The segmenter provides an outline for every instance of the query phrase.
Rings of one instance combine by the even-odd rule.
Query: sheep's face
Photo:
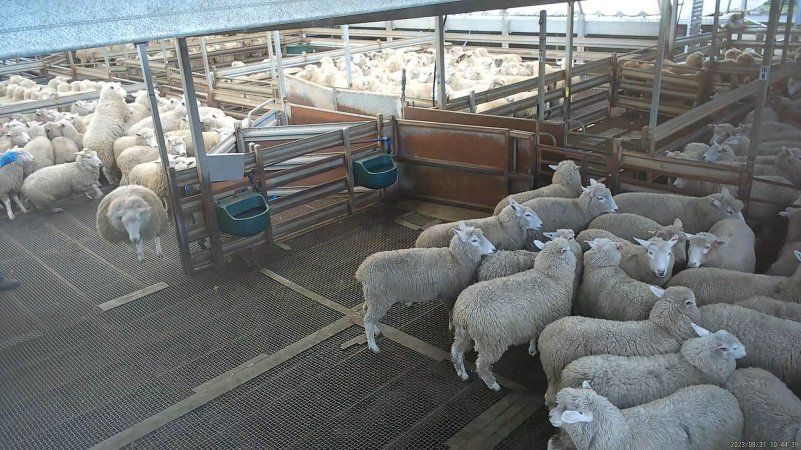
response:
[[[452,229],[455,235],[454,239],[462,243],[466,243],[478,252],[478,254],[482,256],[491,254],[495,252],[495,246],[487,239],[483,236],[483,232],[479,229],[466,226],[465,223],[460,221],[458,224],[458,229]]]
[[[745,347],[735,336],[724,330],[720,330],[714,333],[715,349],[716,353],[726,360],[732,360],[741,359],[746,356],[746,351]]]
[[[729,193],[728,189],[724,187],[720,193],[711,195],[707,197],[711,205],[720,218],[719,220],[726,218],[737,218],[744,220],[742,212],[743,206],[743,202],[735,198]]]
[[[700,323],[701,319],[701,315],[696,303],[696,299],[692,290],[688,288],[680,286],[671,286],[666,289],[662,289],[656,286],[650,286],[652,293],[659,299],[652,309],[651,316],[664,314],[667,310],[677,310],[682,314],[689,318],[694,323]]]
[[[615,266],[620,264],[622,257],[623,244],[611,240],[607,238],[598,238],[585,242],[589,245],[590,249],[585,255],[584,259],[585,263],[589,263],[599,267]]]
[[[618,207],[613,198],[610,191],[603,183],[599,183],[591,178],[589,187],[584,187],[582,195],[584,197],[589,197],[590,212],[596,215],[618,211]]]
[[[580,166],[576,165],[572,160],[563,160],[557,165],[549,165],[550,169],[554,170],[554,173],[552,183],[558,183],[574,186],[581,186],[581,181]]]
[[[778,156],[777,160],[777,164],[781,164],[787,172],[801,174],[801,149],[797,148],[793,148],[783,147]]]
[[[674,224],[654,230],[649,231],[653,237],[657,237],[666,240],[671,240],[673,235],[678,236],[678,241],[672,248],[676,263],[683,264],[687,261],[687,236],[683,231],[683,225],[680,219],[675,219]]]
[[[739,129],[730,124],[726,123],[722,123],[720,124],[712,124],[708,125],[713,129],[713,135],[710,141],[710,145],[715,144],[721,144],[736,133]]]
[[[101,168],[102,163],[98,156],[96,151],[84,150],[76,153],[76,162],[87,164],[94,168]]]
[[[542,227],[543,223],[540,217],[530,208],[522,205],[510,197],[509,200],[509,206],[514,212],[518,223],[523,230],[531,229],[534,230],[538,230]]]
[[[672,249],[674,245],[678,244],[679,239],[679,235],[673,235],[671,239],[666,241],[660,238],[652,238],[648,241],[635,238],[639,245],[646,249],[646,256],[650,270],[659,278],[663,278],[669,275],[671,264],[674,260]]]
[[[182,156],[186,156],[186,149],[185,144],[182,138],[173,139],[177,136],[172,136],[168,143],[170,152],[175,155]]]
[[[704,261],[708,259],[710,254],[714,255],[721,247],[727,245],[726,241],[711,233],[705,232],[701,232],[696,234],[686,234],[689,241],[688,259],[687,264],[688,268],[697,268],[702,266]]]
[[[124,100],[127,95],[126,91],[121,87],[121,84],[117,83],[105,83],[102,89],[101,88],[100,98],[105,99],[116,98]]]
[[[734,160],[734,153],[730,146],[718,144],[712,144],[702,157],[703,161],[713,163],[719,161],[730,161]]]
[[[112,210],[111,207],[108,214],[110,221],[115,227],[124,229],[128,233],[130,242],[136,244],[141,240],[141,236],[140,232],[143,223],[147,223],[150,219],[151,209],[142,202],[137,202],[138,206],[130,207],[124,199],[122,204]]]
[[[599,397],[585,380],[581,388],[565,388],[558,392],[556,396],[557,405],[549,414],[549,419],[552,425],[556,427],[562,427],[577,424],[588,423],[592,422],[597,412],[597,400]]]
[[[31,139],[29,134],[25,131],[18,129],[14,129],[6,134],[9,138],[11,143],[18,146],[23,146],[28,143]]]
[[[158,146],[156,136],[153,129],[145,128],[137,132],[137,137],[144,141],[146,145],[155,148]]]

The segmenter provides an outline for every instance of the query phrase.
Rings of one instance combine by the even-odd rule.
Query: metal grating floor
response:
[[[251,268],[187,277],[182,274],[174,234],[163,240],[165,258],[155,259],[149,247],[143,264],[123,247],[110,245],[98,237],[94,228],[96,202],[77,199],[64,203],[65,213],[20,215],[14,223],[3,219],[0,237],[0,268],[23,281],[20,288],[0,295],[0,447],[15,449],[86,449],[191,396],[195,387],[260,355],[270,355],[342,318],[342,314],[290,289]],[[340,345],[364,332],[354,325],[130,444],[129,448],[445,448],[446,441],[505,395],[489,391],[478,379],[460,383],[447,360],[438,362],[383,337],[378,340],[384,352],[376,356],[360,344],[341,349]],[[272,248],[258,263],[295,283],[350,308],[362,302],[361,288],[352,275],[365,256],[374,252],[412,246],[418,233],[394,221],[407,212],[382,204],[285,242],[291,250]],[[395,305],[383,322],[447,351],[452,339],[443,307],[434,302],[410,307]],[[542,370],[523,346],[511,349],[497,365],[496,371],[538,393],[544,390]],[[538,448],[552,431],[540,411],[499,445],[503,448]],[[97,305],[159,282],[169,287],[103,313]]]

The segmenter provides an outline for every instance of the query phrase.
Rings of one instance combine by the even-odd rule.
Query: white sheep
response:
[[[678,236],[678,243],[672,247],[676,264],[686,264],[686,236],[683,230],[683,225],[680,219],[676,219],[669,225],[664,226],[646,217],[629,213],[603,214],[589,223],[587,229],[598,229],[608,231],[633,243],[638,242],[633,238],[648,239],[652,237],[658,237],[664,240],[670,240],[674,235]]]
[[[94,112],[96,106],[96,102],[89,102],[82,100],[78,100],[72,103],[70,108],[70,112],[77,114],[80,116],[85,116],[93,112]]]
[[[98,231],[101,237],[110,243],[129,242],[134,246],[139,261],[143,261],[143,241],[152,238],[155,242],[155,254],[159,257],[163,256],[160,238],[168,229],[168,217],[159,197],[147,188],[135,185],[117,187],[103,199],[98,207],[96,223]]]
[[[483,258],[477,272],[477,281],[485,281],[496,278],[504,277],[528,270],[534,268],[534,262],[538,253],[533,251],[525,250],[504,251],[502,250],[494,253]],[[565,238],[570,242],[571,248],[577,258],[577,281],[575,287],[578,288],[578,282],[581,278],[582,264],[582,253],[581,248],[575,240],[575,235],[572,230],[564,229],[560,229],[555,232],[547,232],[543,233],[547,238],[552,239],[559,237]]]
[[[759,311],[766,314],[783,319],[792,320],[797,322],[801,322],[801,304],[793,303],[776,299],[771,297],[763,296],[754,296],[747,299],[736,302],[736,305]]]
[[[713,333],[696,325],[692,325],[698,336],[684,341],[679,352],[660,355],[642,356],[593,355],[580,358],[567,365],[561,374],[558,390],[568,387],[580,387],[584,381],[588,381],[600,396],[602,395],[619,408],[629,408],[665,397],[684,387],[703,384],[722,385],[736,369],[736,360],[743,358],[747,350],[736,337],[723,329]]]
[[[477,353],[476,368],[478,374],[489,388],[496,391],[500,389],[490,367],[500,359],[509,346],[529,343],[529,355],[537,354],[537,340],[542,330],[552,321],[570,315],[576,260],[567,239],[557,238],[545,244],[537,242],[542,251],[536,258],[533,269],[510,276],[478,283],[467,288],[457,298],[453,311],[453,323],[455,330],[454,342],[451,349],[451,357],[457,374],[463,381],[468,379],[464,364],[464,353],[472,349],[474,340]]]
[[[732,196],[726,187],[719,193],[703,197],[695,197],[667,194],[637,192],[618,194],[614,198],[621,212],[627,212],[645,216],[659,223],[670,223],[677,218],[681,220],[685,232],[695,233],[708,230],[712,225],[725,218],[742,218],[743,203]]]
[[[720,387],[707,385],[685,387],[666,397],[638,406],[621,410],[604,397],[595,392],[588,382],[580,388],[565,388],[557,394],[558,406],[549,413],[549,419],[552,425],[564,429],[579,450],[632,450],[637,449],[660,450],[700,450],[729,448],[734,443],[741,441],[743,429],[743,416],[735,396]]]
[[[583,191],[581,181],[580,166],[576,165],[572,160],[564,160],[555,165],[548,165],[554,171],[551,184],[535,190],[522,192],[506,197],[499,202],[494,211],[495,216],[499,214],[503,208],[509,204],[509,198],[513,198],[520,204],[538,197],[551,197],[574,198],[578,198]]]
[[[161,126],[164,133],[180,129],[182,121],[186,116],[187,111],[185,103],[182,100],[173,110],[165,112],[160,115]],[[134,135],[141,130],[145,128],[153,129],[153,122],[152,117],[145,117],[145,118],[133,124],[127,131],[128,135]]]
[[[62,164],[70,162],[74,162],[79,149],[78,145],[72,140],[66,137],[61,136],[54,138],[51,142],[52,148],[53,150],[54,164]]]
[[[54,202],[68,197],[74,193],[82,193],[88,198],[99,198],[104,195],[100,190],[98,181],[101,162],[96,152],[84,149],[75,156],[77,161],[43,168],[33,173],[25,179],[21,188],[21,194],[35,205],[37,209],[47,209],[52,212],[61,212],[62,210],[54,206]]]
[[[737,369],[732,376],[726,382],[724,387],[736,397],[744,416],[743,442],[801,442],[801,400],[788,389],[787,385],[771,373],[759,368]]]
[[[6,132],[4,140],[0,141],[0,151],[11,149],[16,146],[23,147],[31,141],[31,137],[28,133],[26,127],[22,126],[15,126]]]
[[[68,119],[60,122],[61,130],[63,136],[72,140],[79,148],[83,146],[83,138],[84,134],[80,132],[75,125],[75,123],[80,123],[80,120],[72,122]]]
[[[46,167],[51,166],[55,163],[55,156],[53,146],[50,140],[46,137],[35,137],[23,147],[25,151],[29,152],[34,158],[36,165],[39,169]]]
[[[191,130],[181,130],[177,130],[165,133],[165,137],[175,136],[179,136],[183,138],[188,156],[195,156],[195,146],[191,134]],[[205,151],[208,152],[216,146],[220,141],[224,139],[221,132],[211,131],[204,131],[202,133]]]
[[[9,220],[14,220],[15,216],[12,210],[11,203],[11,199],[19,207],[20,211],[24,214],[28,212],[18,196],[22,186],[25,176],[30,174],[36,168],[30,167],[35,163],[34,158],[31,154],[19,148],[14,148],[6,152],[15,152],[17,156],[15,161],[0,167],[0,200],[6,209]],[[6,153],[2,152],[0,156]]]
[[[738,363],[738,367],[759,367],[769,371],[780,378],[796,393],[801,393],[801,323],[775,317],[746,307],[720,303],[700,307],[702,326],[708,329],[726,329],[739,338],[748,350],[748,354]]]
[[[622,356],[645,356],[679,352],[683,341],[696,335],[691,325],[700,321],[700,314],[690,291],[684,288],[668,291],[653,287],[653,293],[660,297],[654,305],[647,320],[635,321],[618,321],[576,316],[565,317],[549,324],[541,333],[538,344],[542,365],[548,381],[548,389],[545,396],[547,402],[552,403],[562,371],[567,364],[583,356],[607,354]]]
[[[717,303],[733,303],[757,295],[764,295],[796,303],[801,303],[801,265],[798,265],[793,275],[789,277],[745,273],[737,271],[717,268],[706,268],[688,269],[679,273],[668,282],[668,286],[687,286],[694,290],[699,304],[706,305]],[[797,260],[801,261],[801,251],[795,251],[794,254]]]
[[[117,160],[118,166],[122,174],[120,184],[124,185],[129,183],[129,175],[132,169],[140,164],[153,161],[159,159],[160,153],[158,148],[147,146],[133,146],[123,151]],[[180,137],[168,137],[166,143],[168,154],[179,156],[186,156],[186,153],[183,141]]]
[[[128,184],[135,184],[146,187],[155,193],[162,199],[166,198],[168,194],[168,190],[167,186],[168,182],[166,175],[160,160],[139,164],[133,168],[129,174],[128,179]],[[195,158],[168,155],[170,166],[175,168],[175,172],[186,169],[196,167],[196,163]]]
[[[578,291],[576,308],[581,314],[591,317],[613,320],[643,320],[648,317],[654,304],[664,294],[655,286],[635,279],[620,267],[621,251],[627,245],[635,247],[631,244],[623,244],[603,238],[590,241],[591,248],[584,256],[585,273]],[[662,243],[666,256],[670,255],[667,244]],[[692,298],[690,292],[684,292],[688,297]],[[635,266],[630,271],[640,271]],[[645,260],[640,264],[648,264]],[[636,262],[636,257],[631,259]]]
[[[459,293],[472,282],[482,255],[492,254],[496,249],[484,236],[480,229],[465,225],[460,221],[458,229],[453,229],[454,236],[448,248],[419,248],[380,252],[374,254],[365,259],[356,271],[356,279],[363,285],[365,318],[364,322],[369,348],[376,353],[380,351],[375,341],[378,323],[394,303],[402,302],[424,302],[439,298],[445,303],[449,310]]]
[[[480,228],[487,239],[499,250],[513,250],[524,249],[526,245],[526,234],[529,229],[538,230],[542,225],[542,219],[530,208],[520,205],[515,200],[498,215],[479,219],[465,220],[465,224],[472,227]],[[455,225],[454,223],[445,223],[432,226],[422,232],[418,237],[414,245],[419,248],[428,247],[446,247],[451,242],[450,231]]]
[[[785,239],[785,244],[792,242],[801,242],[801,196],[792,204],[792,207],[788,207],[783,211],[779,212],[779,215],[788,219],[788,230]]]
[[[755,268],[756,259],[754,247],[755,235],[749,226],[744,222],[738,219],[724,219],[712,226],[709,231],[694,234],[686,234],[689,244],[687,268],[710,267],[716,267],[744,272],[753,273]]]
[[[149,146],[155,148],[158,146],[156,136],[152,128],[143,128],[137,132],[132,136],[123,136],[116,139],[113,144],[114,159],[117,160],[124,150],[134,146]]]
[[[586,228],[593,219],[603,214],[617,211],[618,207],[609,190],[604,184],[591,179],[589,187],[583,187],[583,193],[577,198],[556,198],[544,197],[536,198],[524,203],[523,206],[528,207],[542,218],[542,227],[546,230],[555,230],[560,228],[571,229],[577,233]]]
[[[623,239],[623,248],[621,252],[620,268],[631,278],[645,283],[662,286],[669,280],[672,275],[676,259],[672,250],[680,241],[679,235],[673,235],[667,240],[657,237],[653,237],[647,240],[634,238],[636,245]],[[580,233],[579,242],[585,242]],[[581,233],[594,231],[589,229]]]
[[[113,152],[113,142],[124,134],[124,125],[128,112],[127,106],[125,102],[126,92],[118,83],[106,83],[100,91],[100,97],[93,116],[84,134],[83,141],[83,148],[96,153],[103,165],[102,169],[106,179],[114,185],[118,180],[114,172],[115,164]]]
[[[782,276],[792,276],[798,266],[798,261],[795,256],[795,251],[801,251],[801,242],[788,242],[782,247],[776,260],[765,272],[767,275]]]

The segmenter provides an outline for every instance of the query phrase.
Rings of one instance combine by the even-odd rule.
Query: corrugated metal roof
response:
[[[251,30],[289,28],[299,26],[319,26],[459,13],[487,9],[489,2],[476,0],[201,0],[38,0],[23,2],[12,0],[0,0],[3,19],[0,25],[0,59],[47,54],[74,49],[144,41],[172,37],[182,37]],[[493,8],[507,8],[540,4],[559,3],[555,0],[493,0]]]

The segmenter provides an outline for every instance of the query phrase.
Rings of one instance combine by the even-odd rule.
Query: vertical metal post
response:
[[[667,46],[667,50],[668,58],[672,60],[674,53],[674,47],[675,39],[677,35],[678,20],[678,6],[679,0],[673,0],[672,5],[669,0],[662,0],[669,3],[670,11],[670,22]]]
[[[388,32],[392,32],[394,27],[393,26],[393,22],[390,20],[389,20],[385,22],[386,26],[386,31]],[[387,42],[391,42],[393,41],[393,37],[391,36],[387,36]]]
[[[720,8],[721,0],[715,0],[715,12],[713,21],[712,38],[712,49],[710,57],[713,62],[719,58],[720,54],[720,48],[717,41],[720,25]]]
[[[277,63],[277,67],[279,86],[279,91],[280,101],[283,109],[284,102],[286,95],[286,90],[285,81],[282,62],[282,54],[280,40],[280,36],[279,31],[273,31],[274,43],[275,54]]]
[[[507,9],[503,9],[501,19],[501,31],[504,38],[508,38],[509,34],[509,17]],[[501,47],[505,49],[510,47],[507,39],[504,39],[502,43],[501,42]]]
[[[200,119],[186,38],[178,38],[177,43],[179,68],[187,112],[187,118],[191,136],[195,147],[195,154],[201,182],[202,201],[207,222],[207,229],[210,235],[212,256],[213,262],[216,269],[222,269],[225,264],[219,228],[218,226],[208,168],[208,161],[205,150]]]
[[[167,47],[164,39],[159,40],[159,41],[161,45],[162,55],[163,61],[166,66],[168,64]]]
[[[170,179],[170,166],[158,108],[158,101],[155,91],[152,74],[150,70],[147,52],[148,42],[136,43],[140,60],[142,75],[149,98],[154,131],[157,141],[161,164],[169,181]],[[188,245],[188,238],[183,216],[181,212],[179,194],[176,190],[173,182],[168,182],[167,186],[169,198],[169,212],[173,217],[175,223],[177,238],[181,255],[181,260],[184,271],[188,274],[192,272],[191,261]]]
[[[445,109],[447,105],[446,86],[446,73],[444,49],[444,18],[441,16],[437,16],[435,29],[436,57],[437,80],[434,82],[438,84],[437,100],[439,109]]]
[[[342,34],[345,53],[346,77],[348,88],[352,87],[352,67],[351,52],[349,36],[349,25],[342,25]]]
[[[782,51],[781,64],[785,63],[787,56],[789,52],[789,46],[791,39],[791,28],[793,24],[793,20],[795,1],[793,0],[789,0],[789,2],[786,20],[784,38],[784,43]]]
[[[112,73],[109,56],[108,53],[108,47],[102,47],[102,48],[108,79],[111,80],[113,79]]]
[[[650,129],[656,128],[658,115],[662,76],[663,64],[665,56],[666,39],[668,32],[670,17],[669,11],[670,5],[670,0],[663,0],[661,13],[660,24],[657,48],[657,58],[655,64],[655,69],[654,82],[652,94],[650,115],[649,122]]]
[[[206,41],[206,37],[200,37],[200,48],[205,72],[208,89],[207,96],[207,106],[214,106],[214,78],[209,68],[209,64],[207,52]]]
[[[77,79],[77,71],[75,66],[74,59],[72,51],[66,51],[71,70],[72,81]]]
[[[580,13],[578,17],[577,24],[577,37],[583,40],[586,36],[586,19],[584,14],[580,9]],[[576,48],[577,53],[579,52],[583,53],[585,49],[583,45],[578,44]],[[577,55],[577,59],[579,63],[583,63],[583,59]],[[580,2],[579,6],[580,8]]]
[[[575,1],[570,0],[567,5],[566,40],[565,55],[566,59],[564,73],[564,85],[565,85],[563,118],[565,126],[565,134],[569,130],[569,126],[571,113],[571,98],[573,54],[573,26]]]
[[[801,0],[798,0],[797,3],[795,10],[794,19],[793,23],[800,24],[801,24]]]
[[[271,78],[274,82],[276,78],[276,71],[272,38],[270,32],[266,32],[267,43],[268,57],[270,61]]]
[[[546,63],[546,11],[541,9],[539,20],[539,42],[538,44],[539,60],[538,91],[537,92],[538,102],[537,115],[538,121],[543,121],[545,116],[545,81],[544,79],[546,71],[545,67]]]
[[[762,121],[763,112],[769,89],[773,53],[779,17],[781,13],[782,1],[774,0],[771,4],[765,47],[763,66],[761,67],[753,123],[759,125]],[[747,178],[742,191],[738,193],[740,198],[743,198],[746,203],[746,210],[750,209],[750,198],[753,179],[753,172],[756,156],[762,140],[762,127],[758,126],[752,127],[750,146],[746,166],[746,174]]]
[[[344,128],[342,131],[342,135],[344,152],[344,160],[346,168],[346,181],[348,193],[348,204],[349,212],[351,213],[355,212],[354,195],[354,182],[352,158],[352,147],[348,128]]]

